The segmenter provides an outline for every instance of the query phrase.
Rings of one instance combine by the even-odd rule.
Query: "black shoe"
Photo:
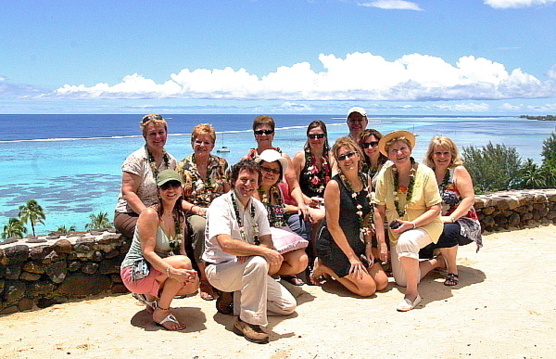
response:
[[[233,292],[223,292],[219,291],[219,295],[216,301],[216,308],[218,312],[227,315],[232,315],[233,313]]]

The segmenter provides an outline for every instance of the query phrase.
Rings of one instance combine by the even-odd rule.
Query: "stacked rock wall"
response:
[[[122,285],[119,273],[119,267],[130,245],[129,240],[112,230],[96,230],[89,233],[73,233],[66,235],[52,233],[46,236],[0,242],[0,314],[7,314],[20,311],[43,307],[77,298],[108,293],[126,293],[127,289]],[[501,192],[476,196],[475,204],[484,232],[502,231],[556,223],[556,189],[534,190]],[[486,243],[484,251],[489,249]]]

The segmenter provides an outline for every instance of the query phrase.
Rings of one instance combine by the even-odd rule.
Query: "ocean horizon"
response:
[[[0,161],[3,165],[0,180],[0,226],[4,226],[10,217],[16,217],[19,206],[34,198],[44,209],[46,216],[45,225],[37,225],[36,232],[42,234],[55,230],[60,226],[75,226],[77,230],[84,230],[92,213],[106,212],[112,217],[120,186],[121,174],[120,165],[129,154],[144,144],[138,124],[143,114],[83,114],[11,115],[1,114],[0,119]],[[389,116],[370,115],[368,128],[375,128],[384,134],[396,130],[408,130],[417,134],[417,144],[413,154],[416,161],[421,161],[431,138],[437,134],[451,137],[460,148],[469,146],[482,147],[490,142],[516,148],[523,160],[530,158],[540,164],[543,141],[556,131],[555,122],[528,120],[514,117],[488,116]],[[169,134],[166,149],[179,160],[191,154],[190,136],[192,128],[198,123],[211,123],[217,131],[217,141],[213,153],[226,159],[231,165],[237,162],[255,143],[251,128],[255,115],[216,115],[162,114],[169,122]],[[330,145],[338,138],[348,133],[344,115],[293,115],[272,115],[277,125],[274,143],[291,156],[304,148],[306,126],[312,121],[318,119],[327,123]],[[216,153],[221,146],[229,147],[229,153]]]

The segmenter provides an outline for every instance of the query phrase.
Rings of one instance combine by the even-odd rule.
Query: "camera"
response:
[[[395,229],[401,226],[401,223],[396,220],[395,220],[391,222],[390,222],[389,226],[391,229]]]

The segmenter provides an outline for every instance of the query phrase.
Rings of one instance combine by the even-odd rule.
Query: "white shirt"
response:
[[[234,239],[243,240],[240,231],[239,225],[235,215],[232,200],[232,196],[233,190],[213,200],[207,211],[207,222],[205,236],[205,250],[202,258],[205,262],[215,264],[235,260],[236,256],[225,252],[221,248],[216,238],[217,235],[224,234],[230,235]],[[258,223],[259,237],[271,234],[270,227],[265,206],[257,199],[251,198],[245,209],[240,201],[236,199],[239,214],[244,228],[246,241],[250,243],[254,242],[253,223]],[[251,213],[251,202],[255,208],[255,214],[253,219]]]

